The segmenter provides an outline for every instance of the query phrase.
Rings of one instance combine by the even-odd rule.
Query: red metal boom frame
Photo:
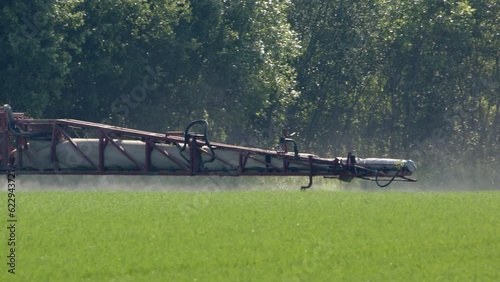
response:
[[[95,175],[178,175],[183,176],[206,175],[237,176],[309,176],[309,184],[301,189],[309,188],[312,184],[313,175],[350,181],[354,177],[372,180],[394,180],[417,181],[409,177],[411,172],[401,170],[395,175],[386,176],[382,171],[375,178],[356,173],[355,170],[365,170],[367,169],[350,162],[350,155],[344,164],[336,158],[332,159],[321,158],[311,155],[288,152],[288,146],[287,141],[293,141],[287,135],[282,138],[284,145],[284,151],[274,151],[230,145],[221,143],[210,143],[211,147],[217,150],[233,151],[238,153],[238,166],[231,165],[230,161],[203,147],[207,144],[207,135],[191,134],[186,138],[187,132],[167,132],[163,134],[71,119],[32,119],[27,117],[22,113],[9,114],[10,108],[0,107],[0,136],[1,140],[0,155],[0,171],[6,171],[15,169],[17,174],[72,174]],[[22,152],[29,157],[29,142],[35,132],[40,132],[47,140],[51,140],[51,154],[52,170],[38,170],[28,169],[23,165]],[[60,169],[56,151],[57,144],[62,140],[67,140],[85,162],[89,163],[93,169]],[[106,146],[113,146],[124,156],[137,166],[128,170],[114,170],[105,168],[106,160],[104,153]],[[82,138],[81,133],[99,140],[99,154],[98,163],[93,163],[72,138]],[[115,142],[116,139],[123,139],[140,140],[144,142],[145,163],[141,163]],[[158,170],[151,167],[151,154],[154,150],[178,165],[179,169]],[[161,148],[156,144],[172,144],[181,146],[187,142],[189,150],[189,158],[179,159]],[[203,169],[201,162],[202,154],[226,164],[231,170],[210,171]],[[266,167],[261,169],[247,168],[246,164],[249,159],[262,163]],[[269,158],[278,158],[282,160],[281,165],[276,165],[262,160],[262,156]],[[11,122],[26,134],[20,134],[13,131]],[[20,158],[14,163],[15,157]]]

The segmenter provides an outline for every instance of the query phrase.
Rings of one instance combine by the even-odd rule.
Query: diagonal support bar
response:
[[[72,146],[82,158],[83,158],[91,165],[96,169],[98,169],[98,166],[91,161],[80,149],[78,146],[66,132],[58,126],[58,129],[59,131],[64,137]]]
[[[147,170],[145,166],[141,164],[131,156],[120,146],[114,141],[106,134],[105,133],[104,138],[109,141],[109,143],[113,145],[118,150],[126,157],[132,162],[139,168],[144,171],[148,171]]]
[[[159,153],[163,155],[175,163],[187,172],[191,171],[190,170],[189,167],[188,167],[180,162],[179,160],[172,156],[166,151],[156,145],[155,143],[151,142],[151,148],[159,151]]]

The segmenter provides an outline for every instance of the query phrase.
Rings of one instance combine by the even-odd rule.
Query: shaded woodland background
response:
[[[182,130],[189,121],[201,118],[210,120],[212,140],[268,148],[276,147],[283,128],[296,132],[300,150],[324,156],[345,156],[349,150],[361,157],[388,157],[414,159],[419,167],[418,178],[426,185],[470,186],[476,189],[500,188],[498,171],[500,156],[500,3],[496,0],[351,0],[185,0],[143,1],[121,0],[22,1],[0,1],[0,103],[10,103],[15,111],[24,111],[36,118],[72,118],[156,131]]]

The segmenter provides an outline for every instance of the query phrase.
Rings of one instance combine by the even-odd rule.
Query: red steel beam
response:
[[[83,158],[90,164],[95,168],[98,169],[98,166],[91,161],[80,149],[78,146],[72,139],[63,129],[58,126],[58,130],[64,137],[72,146],[82,158]]]
[[[185,172],[189,172],[190,170],[190,168],[183,164],[179,160],[172,156],[166,151],[156,145],[157,144],[152,143],[152,148],[157,150],[163,155],[175,163],[183,169],[184,169]]]
[[[147,170],[145,166],[141,164],[126,152],[122,147],[118,145],[106,134],[105,133],[105,138],[119,151],[132,162],[139,168],[144,171],[148,171]]]

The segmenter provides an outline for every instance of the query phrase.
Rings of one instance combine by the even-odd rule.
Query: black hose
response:
[[[10,105],[6,104],[3,106],[7,113],[8,117],[9,120],[7,121],[10,132],[11,131],[16,135],[17,135],[28,138],[43,136],[50,134],[51,132],[52,131],[48,130],[37,132],[28,132],[23,130],[17,125],[16,125],[12,110]]]
[[[202,162],[201,167],[202,165],[202,168],[205,163],[213,162],[215,159],[215,152],[208,138],[208,122],[205,120],[199,119],[201,120],[196,120],[191,122],[187,125],[185,130],[184,133],[184,144],[182,148],[180,150],[181,152],[181,156],[186,160],[188,160],[182,154],[182,153],[186,148],[189,142],[189,140],[192,136],[189,132],[190,128],[194,126],[195,125],[203,125],[204,127],[203,132],[203,136],[205,143],[205,144],[210,150],[212,154],[212,158],[210,160]]]
[[[184,145],[181,151],[184,151],[188,143],[191,136],[189,133],[190,128],[195,125],[199,124],[204,125],[203,135],[207,143],[208,142],[209,143],[207,135],[208,129],[208,122],[205,120],[197,120],[190,122],[186,127],[184,133]]]
[[[196,120],[191,122],[186,126],[186,128],[184,134],[184,145],[181,151],[184,151],[188,143],[191,136],[189,133],[189,129],[193,126],[199,124],[204,125],[203,136],[203,137],[205,141],[205,145],[207,145],[213,154],[215,154],[211,144],[208,138],[208,122],[205,120]]]
[[[295,159],[298,159],[299,157],[299,153],[298,146],[295,140],[290,138],[285,137],[281,137],[280,139],[280,143],[283,143],[285,145],[286,142],[292,142],[292,143],[294,147],[294,153]]]
[[[375,178],[376,183],[379,187],[383,188],[389,186],[395,179],[403,169],[402,167],[401,169],[399,169],[396,173],[391,179],[390,181],[385,184],[383,184],[383,185],[379,183],[378,176],[378,170],[376,171]]]

